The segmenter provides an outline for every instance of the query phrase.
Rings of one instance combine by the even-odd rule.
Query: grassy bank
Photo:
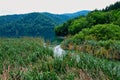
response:
[[[44,41],[42,39],[38,38],[21,38],[19,39],[0,39],[0,79],[5,80],[119,80],[120,78],[120,62],[109,61],[109,60],[97,58],[92,56],[92,55],[84,53],[79,53],[68,51],[66,55],[62,58],[55,58],[53,55],[53,51],[47,48],[48,47],[43,47],[43,45]]]

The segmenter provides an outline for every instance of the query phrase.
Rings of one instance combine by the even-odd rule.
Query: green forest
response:
[[[116,2],[116,3],[110,5],[103,9],[84,12],[79,12],[72,14],[64,14],[60,15],[47,13],[34,13],[17,15],[13,15],[1,16],[0,19],[0,80],[120,80],[120,22],[120,2]],[[62,40],[55,40],[51,41],[51,39],[55,37],[55,36],[60,38]],[[58,53],[60,54],[55,53],[55,49]],[[64,53],[60,53],[58,52],[62,52],[63,49]],[[42,39],[46,38],[50,40]],[[55,57],[55,54],[59,55]],[[44,38],[39,38],[42,37]]]
[[[78,51],[80,51],[93,54],[100,57],[105,57],[109,59],[111,59],[120,60],[120,2],[116,2],[116,3],[109,6],[104,9],[100,10],[96,10],[92,11],[85,16],[81,16],[71,20],[69,20],[63,24],[55,28],[55,32],[57,36],[63,36],[67,38],[62,43],[62,47],[65,49],[75,50],[77,47]]]
[[[8,38],[13,37],[11,38],[19,37],[23,37],[27,36],[32,37],[41,37],[45,39],[54,40],[55,37],[54,28],[56,26],[63,23],[69,19],[71,19],[77,17],[81,15],[85,15],[90,11],[84,10],[79,12],[68,14],[53,14],[45,12],[40,12],[42,13],[37,12],[25,14],[14,15],[0,16],[0,37],[10,37]]]

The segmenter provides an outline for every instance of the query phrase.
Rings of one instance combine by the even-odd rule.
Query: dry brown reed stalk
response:
[[[68,48],[69,50],[73,50],[74,48],[74,46],[71,42],[69,45],[68,43]]]
[[[118,60],[120,60],[120,58],[119,51],[115,50],[113,55],[112,58]]]
[[[48,39],[46,42],[46,46],[48,47],[51,43]]]
[[[93,80],[87,72],[82,70],[79,70],[79,75],[80,79],[78,80]]]
[[[90,45],[86,45],[86,52],[89,53],[91,52],[91,46]]]
[[[3,80],[8,80],[9,78],[10,66],[10,64],[7,68],[6,70],[6,65],[3,65],[3,71],[1,75],[0,74],[0,79]]]
[[[75,50],[77,54],[79,51],[79,46],[77,45],[75,45]]]
[[[83,47],[81,46],[79,46],[79,50],[82,51],[83,51]]]

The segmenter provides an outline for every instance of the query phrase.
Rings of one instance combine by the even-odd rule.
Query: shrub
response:
[[[88,40],[98,40],[96,41],[103,40],[120,40],[120,27],[118,25],[108,24],[102,24],[104,25],[99,24],[92,27],[93,28],[88,28],[83,30],[74,36],[73,39],[77,39]]]

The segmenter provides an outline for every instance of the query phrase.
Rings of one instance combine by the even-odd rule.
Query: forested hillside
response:
[[[104,9],[100,10],[95,10],[91,12],[86,16],[81,16],[74,19],[70,20],[63,24],[55,28],[56,35],[59,36],[72,36],[63,41],[62,46],[64,49],[68,49],[75,50],[76,48],[80,51],[94,54],[95,55],[102,57],[105,57],[111,59],[119,59],[120,61],[120,6],[120,2],[116,2],[115,4],[112,4]]]
[[[55,28],[56,34],[56,35],[63,36],[69,35],[73,35],[77,33],[83,29],[84,28],[90,28],[95,25],[100,24],[110,24],[119,25],[120,27],[120,22],[119,24],[120,18],[120,10],[119,5],[120,7],[120,2],[118,2],[113,5],[109,5],[111,6],[104,8],[106,9],[100,10],[95,10],[91,12],[86,16],[81,16],[74,19],[70,20],[63,24]],[[114,7],[115,7],[117,6],[119,7],[114,9]],[[113,8],[110,7],[112,6]],[[106,10],[109,9],[108,11]]]
[[[82,13],[78,12],[73,14],[64,14],[60,15],[47,13],[48,12],[38,13],[34,13],[17,15],[3,16],[0,17],[0,37],[13,37],[11,38],[0,38],[0,80],[120,80],[120,22],[120,10],[119,5],[120,7],[120,2],[116,2],[116,3],[109,6],[104,9],[99,10],[95,10],[89,13],[88,14],[83,12]],[[57,36],[59,36],[63,39],[61,42],[57,39],[51,43],[49,40],[45,40],[41,38],[36,38],[36,36],[42,36],[47,39],[53,39],[55,34],[54,33],[54,29]],[[15,38],[17,37],[21,37],[23,38]],[[28,36],[26,37],[22,37],[23,36]],[[83,16],[78,16],[81,15]],[[33,37],[28,37],[31,36]]]
[[[1,16],[0,19],[0,37],[19,37],[26,36],[37,37],[35,36],[39,37],[37,36],[43,37],[43,38],[52,40],[53,39],[55,35],[54,32],[54,28],[55,26],[60,24],[68,20],[69,19],[76,17],[80,15],[86,15],[89,11],[82,11],[81,13],[80,11],[78,15],[76,15],[77,13],[69,14],[70,15],[64,14],[60,14],[62,15],[47,13],[48,12],[39,13],[35,12],[37,13],[22,14],[18,15],[13,15]],[[74,14],[75,14],[75,16],[73,16]],[[84,12],[84,14],[82,13]]]

